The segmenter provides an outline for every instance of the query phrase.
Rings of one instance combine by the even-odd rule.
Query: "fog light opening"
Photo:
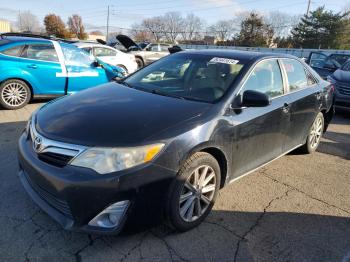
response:
[[[88,225],[91,226],[103,228],[113,228],[118,227],[124,216],[129,205],[130,200],[124,200],[126,201],[121,201],[113,204],[106,208],[89,222]]]

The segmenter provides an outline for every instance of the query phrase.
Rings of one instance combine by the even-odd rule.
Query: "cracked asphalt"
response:
[[[134,232],[125,232],[119,236],[96,236],[64,231],[50,218],[35,205],[23,189],[17,176],[16,142],[31,112],[41,104],[36,103],[16,111],[0,110],[0,261],[173,261],[331,261],[350,262],[350,113],[345,112],[337,114],[324,137],[318,151],[312,155],[290,154],[277,160],[269,165],[227,186],[221,190],[213,211],[201,226],[191,231],[179,234],[163,225]]]

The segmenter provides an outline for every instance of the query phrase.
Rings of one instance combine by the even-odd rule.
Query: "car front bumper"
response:
[[[156,216],[161,216],[166,202],[166,198],[169,186],[171,182],[176,176],[176,172],[152,163],[143,166],[106,175],[100,175],[89,169],[67,165],[63,167],[57,167],[40,160],[33,149],[32,144],[24,132],[19,140],[18,149],[19,171],[19,177],[25,189],[34,201],[49,215],[67,230],[82,231],[92,233],[97,233],[116,234],[120,232],[126,220],[136,221],[141,219],[148,218],[151,220]],[[90,221],[109,206],[120,201],[130,201],[119,224],[112,228],[105,228],[92,226],[88,225]]]

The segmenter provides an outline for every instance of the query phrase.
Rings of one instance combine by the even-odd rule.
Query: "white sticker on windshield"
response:
[[[224,58],[215,57],[211,59],[210,62],[215,63],[221,63],[234,65],[238,63],[240,61],[238,60],[237,60],[225,58]]]

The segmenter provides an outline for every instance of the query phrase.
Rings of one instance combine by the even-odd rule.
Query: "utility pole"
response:
[[[308,0],[308,3],[306,15],[308,16],[310,11],[311,1],[312,0]]]
[[[107,31],[106,38],[106,42],[108,42],[109,32],[109,19],[110,11],[110,7],[108,4],[107,13],[107,24],[106,33]]]

